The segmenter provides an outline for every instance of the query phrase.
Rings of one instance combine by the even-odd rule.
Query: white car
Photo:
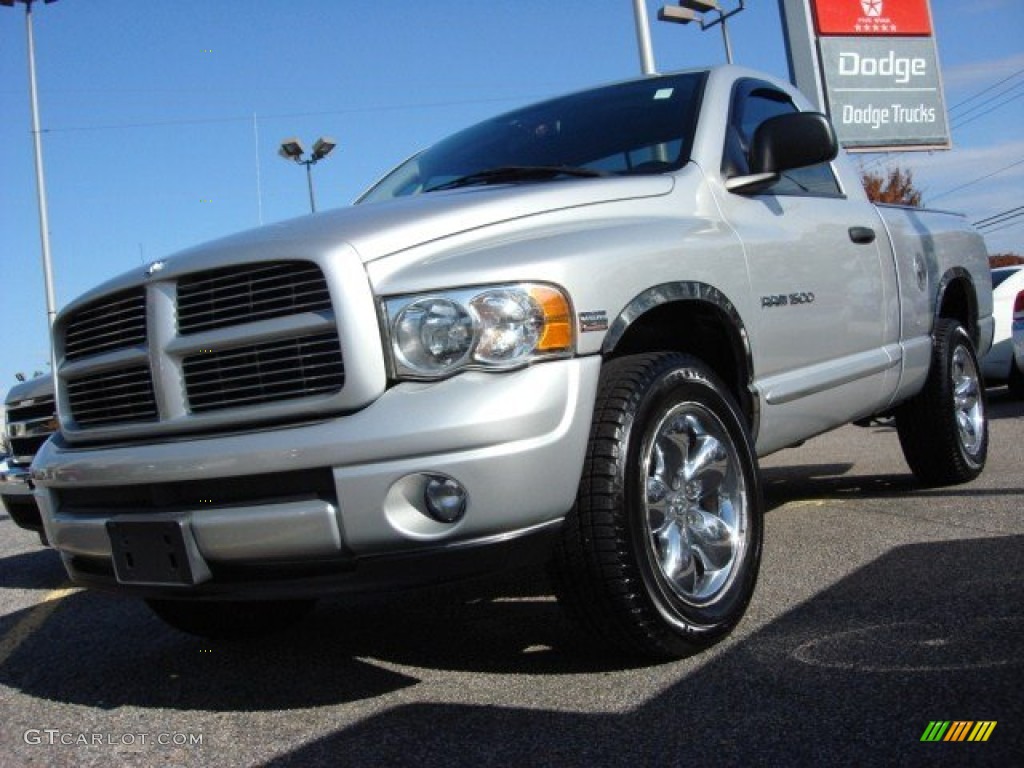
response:
[[[991,349],[982,362],[983,374],[988,384],[1008,384],[1012,394],[1019,398],[1024,398],[1024,264],[993,269],[992,273],[995,327],[995,333]]]
[[[1020,399],[1024,399],[1024,291],[1018,291],[1014,301],[1012,333],[1012,339],[1014,351],[1015,367],[1011,374],[1009,384],[1011,392]]]

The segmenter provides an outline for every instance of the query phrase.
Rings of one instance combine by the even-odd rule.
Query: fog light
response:
[[[456,481],[447,477],[436,475],[428,477],[424,490],[424,499],[428,513],[435,520],[445,523],[454,523],[461,519],[465,513],[467,498],[467,491]]]

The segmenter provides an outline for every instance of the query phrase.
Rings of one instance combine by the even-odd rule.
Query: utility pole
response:
[[[50,246],[47,202],[43,161],[36,75],[34,39],[32,17],[32,0],[17,0],[24,3],[26,12],[26,28],[31,120],[31,131],[33,140],[37,198],[45,291],[48,331],[52,331],[56,310],[56,304]],[[56,357],[51,332],[50,335],[50,354],[51,370],[56,380]],[[0,0],[0,5],[13,7],[15,0]],[[44,0],[48,4],[56,0]]]

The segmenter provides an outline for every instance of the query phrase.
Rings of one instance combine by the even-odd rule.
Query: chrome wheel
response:
[[[671,351],[626,356],[608,361],[602,368],[586,462],[575,505],[566,517],[553,568],[557,596],[572,617],[597,638],[631,654],[660,659],[683,657],[720,640],[740,621],[755,589],[763,540],[763,501],[754,444],[742,413],[728,389],[701,360]]]
[[[658,423],[644,451],[644,468],[646,480],[645,517],[647,540],[651,554],[665,581],[679,599],[693,606],[707,605],[729,588],[743,558],[748,520],[747,493],[738,455],[727,429],[714,413],[697,403],[682,403],[668,411]]]
[[[926,485],[933,487],[967,482],[977,477],[985,466],[988,449],[988,430],[985,395],[977,357],[970,336],[957,320],[942,318],[936,322],[933,332],[932,359],[928,377],[919,393],[899,406],[895,411],[897,431],[904,455],[915,476]]]
[[[981,395],[981,383],[977,368],[967,349],[962,346],[956,346],[952,359],[952,377],[954,405],[959,439],[965,452],[973,456],[977,455],[983,443],[985,420],[984,404]]]

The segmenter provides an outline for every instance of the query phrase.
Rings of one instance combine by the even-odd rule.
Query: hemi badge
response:
[[[603,310],[593,311],[580,312],[578,316],[579,320],[580,330],[582,333],[599,331],[605,331],[608,327],[607,313]]]

